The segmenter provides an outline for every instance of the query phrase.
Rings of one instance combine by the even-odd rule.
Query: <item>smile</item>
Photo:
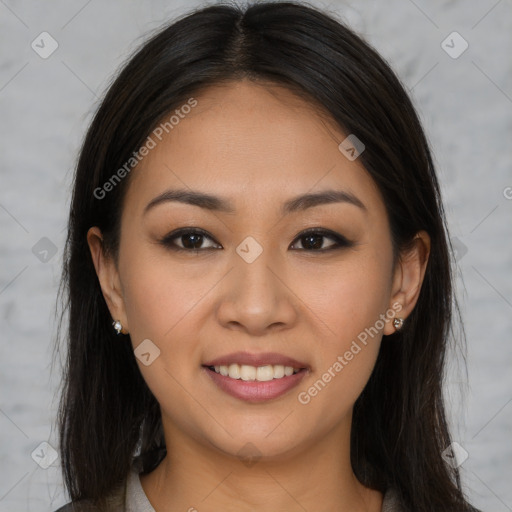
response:
[[[226,365],[217,365],[209,368],[219,374],[234,379],[240,379],[246,381],[256,381],[263,382],[275,379],[280,379],[286,376],[290,376],[300,371],[300,368],[295,368],[290,366],[278,365],[267,365],[258,367],[247,365],[240,365],[235,363],[228,366]]]
[[[230,365],[208,366],[202,366],[205,372],[218,389],[238,399],[249,402],[262,402],[280,397],[298,385],[301,380],[309,373],[307,369],[281,365],[268,365],[257,367],[246,365],[239,365],[235,363]]]

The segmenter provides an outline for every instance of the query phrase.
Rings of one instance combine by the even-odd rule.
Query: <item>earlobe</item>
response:
[[[430,253],[430,237],[426,231],[420,231],[415,235],[410,246],[400,254],[393,278],[393,289],[390,306],[396,313],[396,318],[392,321],[387,323],[384,329],[384,334],[388,335],[400,330],[417,303],[423,282],[427,266]],[[393,321],[397,319],[403,319],[403,322]]]
[[[125,311],[123,298],[121,292],[120,280],[118,271],[115,262],[112,257],[106,255],[103,243],[103,236],[100,229],[95,226],[89,229],[87,233],[87,240],[96,272],[104,298],[114,321],[119,321],[123,327],[121,331],[123,334],[127,334],[127,328],[128,324]]]

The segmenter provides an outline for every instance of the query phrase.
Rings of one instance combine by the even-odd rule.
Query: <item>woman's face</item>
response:
[[[349,432],[352,408],[373,370],[382,335],[394,332],[391,321],[401,306],[400,273],[394,272],[390,228],[381,195],[359,159],[349,160],[337,147],[347,137],[320,117],[314,107],[281,87],[265,87],[244,81],[210,88],[195,97],[198,104],[161,139],[132,173],[123,208],[118,263],[108,263],[113,289],[107,300],[113,317],[121,320],[131,339],[143,377],[160,404],[166,435],[172,432],[233,456],[250,445],[258,454],[273,456],[306,449],[333,431]],[[205,366],[215,360],[229,364],[248,363],[242,373],[248,381],[218,374]],[[171,190],[215,196],[199,205],[171,199]],[[285,377],[279,364],[301,368],[300,373]],[[339,194],[334,202],[313,196],[328,191]],[[257,360],[230,354],[241,353],[263,357]],[[272,380],[253,382],[254,375]],[[237,366],[227,368],[236,377]],[[297,199],[312,194],[310,199]]]

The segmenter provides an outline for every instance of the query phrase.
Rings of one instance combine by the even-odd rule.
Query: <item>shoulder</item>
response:
[[[71,502],[67,504],[55,511],[56,512],[99,512],[100,509],[87,501],[81,501],[77,502]]]
[[[70,502],[55,511],[56,512],[125,512],[125,504],[127,484],[127,480],[126,478],[117,485],[103,501],[103,505],[100,506],[95,504],[92,500],[86,499]]]
[[[82,500],[74,502],[70,502],[54,512],[125,512],[125,506],[124,497],[116,493],[116,494],[109,497],[104,505],[100,507],[87,500]]]
[[[115,489],[106,499],[103,506],[96,505],[90,500],[81,500],[73,502],[70,502],[55,511],[56,512],[125,512],[125,502],[126,482],[123,485]]]
[[[125,510],[124,505],[122,501],[120,501],[119,496],[111,499],[106,503],[104,507],[100,508],[87,500],[83,500],[75,502],[71,502],[54,511],[57,512],[124,512]]]

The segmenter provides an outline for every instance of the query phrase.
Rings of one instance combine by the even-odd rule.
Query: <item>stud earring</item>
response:
[[[118,335],[121,333],[122,329],[122,325],[120,321],[118,320],[117,320],[112,323],[112,324],[115,330]]]
[[[403,326],[404,322],[404,319],[402,318],[398,318],[398,317],[393,320],[393,326],[395,327],[396,331],[400,331]]]

